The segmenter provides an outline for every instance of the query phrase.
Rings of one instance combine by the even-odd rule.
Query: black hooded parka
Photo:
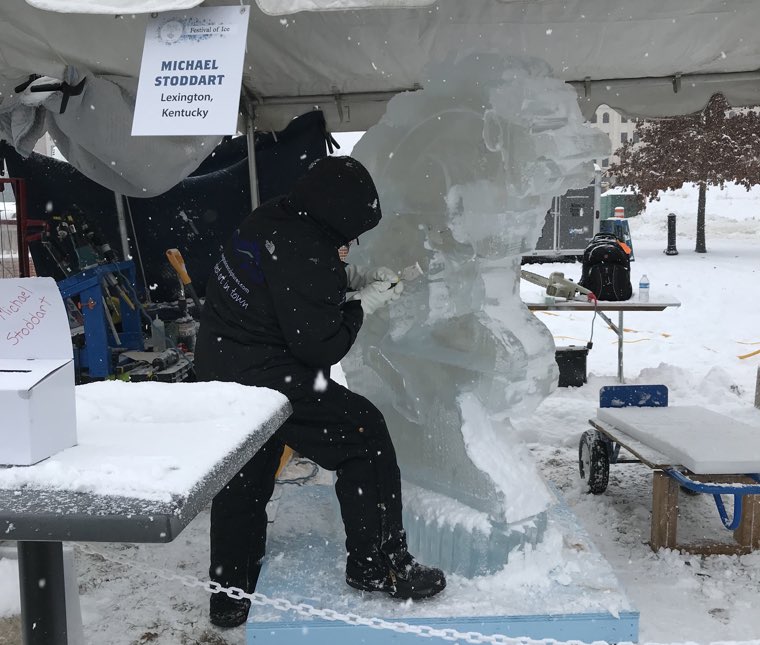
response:
[[[378,196],[371,177],[362,165],[349,157],[329,157],[317,162],[287,196],[264,204],[247,217],[226,246],[209,282],[196,348],[195,371],[200,381],[231,381],[279,390],[289,398],[293,412],[288,419],[230,482],[214,498],[211,511],[211,579],[221,583],[253,591],[265,550],[267,522],[266,505],[272,495],[277,467],[285,444],[326,469],[336,471],[336,491],[346,532],[347,574],[356,579],[384,578],[386,570],[382,554],[401,559],[407,550],[403,527],[400,476],[394,449],[383,415],[369,400],[327,378],[330,366],[341,360],[351,347],[362,324],[363,314],[359,300],[346,302],[347,276],[337,248],[377,225],[380,219]]]
[[[296,184],[290,195],[274,199],[258,208],[244,220],[227,245],[209,280],[196,349],[196,367],[204,376],[204,380],[233,380],[244,384],[266,386],[286,392],[312,381],[319,370],[328,375],[330,366],[339,362],[351,347],[362,324],[363,314],[359,301],[346,302],[347,281],[344,264],[338,257],[337,249],[377,225],[381,216],[377,192],[368,171],[351,157],[327,157],[317,162]]]

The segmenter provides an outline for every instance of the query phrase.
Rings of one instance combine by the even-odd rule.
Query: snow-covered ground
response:
[[[707,201],[707,254],[695,254],[696,190],[686,189],[663,195],[660,201],[649,204],[644,214],[630,221],[636,260],[631,264],[634,283],[646,272],[651,282],[651,295],[670,294],[682,302],[681,308],[658,312],[625,314],[625,374],[628,383],[662,383],[668,386],[671,405],[700,405],[760,427],[760,412],[753,405],[760,354],[740,359],[760,348],[760,191],[730,186],[723,191],[709,190]],[[741,557],[713,556],[704,558],[668,552],[653,553],[648,546],[652,471],[641,465],[612,466],[610,486],[603,496],[586,495],[577,474],[577,441],[598,403],[599,387],[615,383],[617,337],[597,318],[593,348],[588,355],[588,382],[584,387],[559,389],[542,404],[534,415],[515,424],[540,463],[545,477],[555,484],[619,576],[632,601],[641,612],[640,639],[663,642],[689,640],[700,642],[759,639],[760,633],[760,553]],[[680,496],[679,540],[694,541],[704,538],[730,540],[730,535],[721,525],[712,499],[705,496]],[[590,313],[537,313],[552,331],[558,345],[586,343],[590,332]],[[666,256],[666,214],[676,213],[678,256]],[[581,277],[579,264],[534,265],[544,275],[556,269],[575,279]],[[523,281],[523,292],[537,293]]]
[[[707,202],[707,254],[694,254],[696,191],[689,189],[666,195],[630,222],[636,259],[631,268],[635,283],[643,272],[650,278],[652,295],[668,293],[682,302],[680,309],[626,315],[625,371],[628,383],[663,383],[669,387],[672,405],[701,405],[760,427],[760,411],[752,407],[760,355],[739,358],[760,349],[760,188],[749,193],[732,185],[722,192],[710,190]],[[577,475],[577,442],[597,406],[599,387],[615,383],[617,339],[599,318],[595,322],[594,345],[588,357],[588,383],[580,388],[558,389],[530,416],[513,424],[538,461],[545,477],[554,483],[613,568],[641,616],[640,640],[664,643],[760,639],[760,552],[743,557],[713,556],[704,558],[665,551],[653,554],[648,545],[652,471],[642,465],[613,465],[609,489],[603,496],[586,495]],[[166,645],[204,643],[219,645],[245,642],[243,629],[222,632],[207,624],[205,593],[89,554],[77,553],[84,629],[90,643]],[[205,578],[207,563],[208,512],[202,513],[171,545],[99,545],[105,553],[124,555],[146,566]],[[710,498],[681,496],[679,537],[686,541],[704,538],[729,539]],[[558,345],[586,343],[590,334],[591,315],[587,313],[537,313],[552,331]],[[0,645],[6,633],[19,609],[15,562],[0,555]],[[666,256],[666,213],[678,214],[678,256]],[[530,582],[532,570],[537,577],[549,575],[545,566],[552,556],[533,555],[535,570],[513,562],[515,574]],[[556,269],[577,280],[580,275],[580,264],[534,265],[532,269],[544,275]],[[483,594],[504,581],[504,575],[475,585]],[[296,477],[309,467],[296,463],[287,477]],[[523,293],[538,293],[531,284],[523,282]]]

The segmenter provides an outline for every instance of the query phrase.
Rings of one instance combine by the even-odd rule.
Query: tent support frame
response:
[[[245,118],[248,155],[249,183],[250,187],[251,209],[254,210],[260,205],[258,180],[255,153],[255,108],[253,100],[244,92],[243,99],[245,106]]]

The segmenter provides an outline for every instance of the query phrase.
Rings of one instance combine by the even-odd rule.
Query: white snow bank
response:
[[[713,240],[744,239],[752,239],[760,235],[760,186],[754,186],[748,191],[741,186],[731,183],[721,190],[716,187],[708,187],[706,197],[706,238],[708,251]],[[676,215],[677,233],[680,242],[695,236],[698,201],[698,189],[692,185],[687,185],[677,191],[666,191],[659,193],[659,200],[647,203],[645,210],[642,214],[629,220],[634,238],[634,246],[637,240],[649,239],[663,241],[667,240],[667,216],[670,212]]]

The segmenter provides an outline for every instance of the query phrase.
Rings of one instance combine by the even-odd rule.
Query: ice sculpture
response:
[[[610,154],[607,136],[583,124],[574,90],[552,76],[543,61],[506,59],[491,55],[472,55],[458,62],[440,64],[431,69],[424,90],[394,96],[382,121],[363,136],[351,153],[368,167],[378,186],[384,216],[381,226],[363,236],[350,261],[402,269],[419,261],[426,275],[406,286],[405,295],[386,312],[367,317],[358,343],[343,363],[350,387],[368,396],[383,411],[391,429],[405,483],[405,519],[411,547],[423,560],[469,576],[501,568],[514,547],[540,539],[551,497],[525,448],[512,437],[509,416],[531,412],[555,386],[557,376],[552,335],[523,305],[518,294],[521,255],[535,246],[552,197],[588,183],[593,177],[592,159]]]

